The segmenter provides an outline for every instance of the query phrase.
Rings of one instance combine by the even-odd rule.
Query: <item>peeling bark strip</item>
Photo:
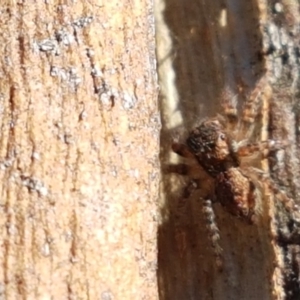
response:
[[[249,103],[249,95],[254,95],[256,89],[259,95],[251,100],[260,102],[261,113],[257,118],[253,132],[257,139],[282,141],[287,145],[285,149],[272,154],[269,159],[258,163],[279,187],[296,205],[300,206],[300,179],[299,78],[300,7],[298,1],[201,1],[170,0],[157,2],[157,35],[159,71],[162,90],[162,108],[163,124],[162,137],[163,161],[177,163],[170,153],[172,141],[184,142],[188,131],[206,118],[215,116],[223,111],[222,105],[227,107],[227,114],[242,116],[242,108]],[[162,195],[163,217],[164,221],[159,230],[159,259],[158,280],[161,299],[244,299],[300,299],[300,224],[293,214],[287,212],[279,202],[277,193],[267,192],[263,197],[264,212],[258,226],[249,226],[232,217],[215,204],[216,221],[220,230],[220,238],[224,263],[222,274],[215,267],[214,254],[210,249],[210,240],[205,229],[205,218],[199,193],[186,202],[185,217],[181,217],[180,231],[183,238],[180,245],[175,233],[178,228],[176,221],[176,206],[187,183],[173,175],[166,174],[163,178]],[[233,126],[237,118],[230,118]]]
[[[157,90],[154,45],[154,24],[152,3],[145,1],[5,1],[1,2],[0,42],[0,124],[0,207],[1,211],[0,226],[0,299],[157,299],[156,268],[156,250],[158,174],[158,138],[160,125],[157,104]]]

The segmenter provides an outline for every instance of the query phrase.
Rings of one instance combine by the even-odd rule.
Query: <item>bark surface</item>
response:
[[[154,44],[154,27],[152,5],[149,1],[2,1],[0,11],[0,77],[0,112],[1,116],[0,163],[0,207],[1,213],[0,232],[0,299],[157,299],[156,270],[156,233],[158,181],[158,141],[160,124],[157,106],[157,89]]]

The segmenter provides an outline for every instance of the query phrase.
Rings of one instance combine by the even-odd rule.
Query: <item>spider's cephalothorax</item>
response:
[[[214,120],[210,121],[209,120],[202,123],[192,131],[187,139],[186,143],[190,150],[196,157],[200,165],[204,168],[207,173],[213,177],[216,177],[219,173],[227,170],[231,167],[238,167],[239,165],[238,157],[234,151],[234,147],[233,142],[230,138],[226,133],[222,125],[218,120]]]

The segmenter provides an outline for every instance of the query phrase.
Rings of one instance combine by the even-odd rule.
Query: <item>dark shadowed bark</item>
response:
[[[187,1],[167,0],[157,2],[156,8],[157,20],[157,38],[159,69],[161,88],[163,126],[162,137],[162,160],[164,165],[175,159],[170,153],[170,146],[173,139],[184,139],[188,130],[205,118],[213,117],[222,112],[221,101],[225,91],[229,91],[233,96],[237,95],[239,115],[245,100],[254,89],[258,87],[258,82],[264,79],[266,84],[260,87],[266,95],[257,122],[256,140],[273,139],[286,141],[288,145],[286,149],[273,154],[259,165],[296,204],[300,204],[299,141],[299,5],[297,1]],[[271,190],[265,189],[260,222],[258,226],[246,224],[225,212],[217,203],[215,207],[220,233],[224,259],[223,273],[217,270],[202,212],[202,204],[197,201],[197,195],[193,195],[187,204],[185,220],[180,224],[185,236],[184,247],[177,242],[175,221],[176,205],[188,180],[175,175],[163,175],[163,181],[161,202],[163,222],[160,227],[158,244],[159,258],[158,279],[161,299],[222,299],[300,299],[299,262],[300,244],[298,222],[284,208]]]

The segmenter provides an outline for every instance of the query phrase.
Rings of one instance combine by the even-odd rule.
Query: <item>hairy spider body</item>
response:
[[[214,119],[205,121],[192,131],[187,139],[186,144],[173,144],[173,151],[182,156],[194,159],[203,169],[206,173],[214,179],[214,190],[212,194],[208,196],[221,203],[224,208],[233,215],[240,217],[250,223],[255,221],[255,215],[260,202],[259,198],[259,194],[255,185],[250,176],[242,171],[240,161],[238,157],[239,151],[243,146],[243,152],[249,155],[262,147],[252,144],[248,144],[248,152],[243,144],[240,145],[231,139],[219,121]],[[186,175],[190,174],[188,165],[181,166],[182,170],[174,171]],[[273,143],[270,141],[261,143],[266,144],[270,147]]]
[[[215,198],[222,204],[225,209],[233,215],[243,218],[251,223],[254,222],[252,218],[255,213],[256,201],[258,194],[255,186],[250,177],[243,173],[240,168],[240,161],[238,157],[238,153],[239,145],[232,140],[218,120],[214,119],[202,122],[199,127],[195,128],[190,134],[186,142],[188,149],[195,157],[197,161],[209,175],[215,179]]]
[[[258,194],[255,186],[253,182],[247,177],[237,168],[230,168],[228,171],[222,172],[217,176],[216,180],[215,191],[216,197],[223,207],[234,216],[240,217],[246,220],[250,223],[252,223],[255,221],[254,216],[256,213],[256,207],[258,199]]]
[[[256,142],[249,142],[248,135],[244,141],[235,135],[237,131],[229,130],[233,127],[253,129],[253,124],[258,113],[260,99],[263,95],[256,88],[245,103],[243,115],[239,122],[237,117],[236,100],[230,102],[227,98],[223,103],[226,118],[213,118],[205,120],[192,130],[183,144],[175,142],[172,145],[172,150],[179,155],[190,160],[192,163],[169,165],[168,171],[189,176],[195,184],[189,186],[188,190],[178,204],[178,211],[182,208],[192,192],[196,189],[202,190],[201,197],[203,201],[203,211],[206,218],[206,223],[217,260],[218,264],[221,265],[221,255],[222,249],[219,245],[219,231],[214,214],[212,202],[218,202],[231,214],[250,224],[256,223],[259,215],[262,210],[260,191],[264,186],[268,186],[278,197],[289,211],[296,209],[293,201],[277,188],[268,175],[261,170],[248,164],[259,155],[264,159],[271,152],[286,148],[286,144],[280,141],[268,140]],[[203,184],[205,176],[209,177],[213,183],[207,187]]]

